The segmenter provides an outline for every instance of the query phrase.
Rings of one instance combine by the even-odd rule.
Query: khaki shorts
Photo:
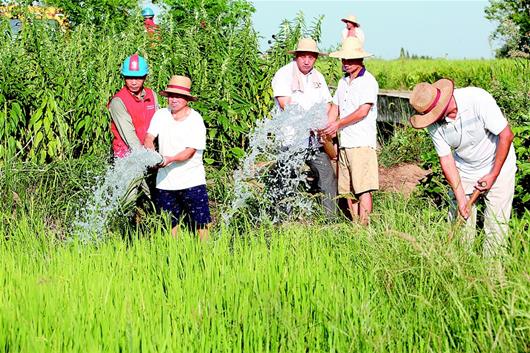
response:
[[[344,148],[340,149],[339,161],[338,194],[350,194],[358,195],[367,192],[379,189],[378,166],[377,155],[375,149],[368,147],[359,147],[355,148]]]

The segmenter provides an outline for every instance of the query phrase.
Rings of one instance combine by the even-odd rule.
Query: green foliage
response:
[[[518,170],[516,174],[516,183],[514,201],[514,209],[520,211],[526,211],[530,210],[530,138],[529,140],[530,132],[530,125],[513,127],[513,131],[515,135],[513,142],[517,157],[517,166]]]
[[[388,167],[403,163],[418,163],[425,150],[432,148],[432,144],[427,132],[423,130],[417,130],[405,125],[396,124],[392,127],[391,136],[387,141],[380,140],[379,143],[381,147],[381,150],[378,155],[378,160],[381,166]],[[381,124],[379,124],[379,129],[378,136],[381,137],[384,133],[382,130]]]
[[[130,17],[139,11],[137,2],[126,0],[86,0],[82,1],[74,0],[46,0],[42,3],[57,7],[63,10],[71,24],[78,25],[83,23],[98,26],[109,26],[110,24],[120,29],[125,28]]]
[[[282,66],[292,60],[293,56],[287,52],[295,49],[299,39],[310,37],[318,42],[320,39],[323,16],[314,19],[311,25],[307,25],[303,12],[299,12],[293,21],[285,20],[281,23],[279,31],[273,35],[273,40],[269,42],[270,46],[266,53],[268,65],[268,71],[272,73],[272,75]]]
[[[367,68],[376,78],[381,89],[411,90],[418,83],[423,81],[433,82],[441,78],[448,78],[454,81],[456,87],[476,86],[484,89],[492,94],[507,117],[513,124],[520,125],[530,122],[529,118],[530,106],[530,80],[526,79],[530,76],[530,61],[523,59],[482,60],[445,60],[441,59],[433,60],[376,60],[368,59],[366,63]]]
[[[262,61],[257,50],[257,38],[249,22],[235,24],[219,29],[215,21],[205,28],[190,18],[178,25],[164,26],[156,39],[146,36],[140,22],[130,22],[126,30],[120,31],[110,23],[104,30],[92,25],[80,24],[67,33],[58,32],[44,24],[25,26],[19,36],[12,38],[7,30],[1,33],[0,54],[0,69],[3,79],[0,83],[0,114],[9,118],[0,127],[0,135],[7,137],[0,150],[2,158],[18,155],[26,160],[47,161],[76,156],[86,153],[103,155],[110,150],[109,118],[105,104],[123,83],[118,67],[127,55],[137,52],[146,57],[152,72],[145,84],[157,91],[164,88],[172,74],[187,74],[193,79],[193,91],[201,98],[193,107],[202,113],[208,126],[209,142],[207,157],[211,162],[234,162],[241,153],[235,147],[244,148],[246,133],[256,119],[263,117],[270,108],[271,101],[263,101],[260,94],[266,84],[262,79]],[[159,100],[163,107],[166,100]]]
[[[497,57],[517,57],[530,58],[530,2],[526,0],[490,0],[490,4],[485,10],[487,19],[497,22],[498,26],[495,32],[491,35],[492,39],[501,41],[502,45],[497,51]]]
[[[254,10],[251,4],[245,0],[160,0],[158,1],[166,5],[169,16],[166,16],[166,21],[170,21],[176,24],[185,23],[191,20],[198,22],[203,29],[209,26],[215,26],[219,29],[243,24],[248,21]]]
[[[136,52],[147,58],[151,70],[145,85],[157,91],[164,89],[171,75],[182,74],[190,76],[193,82],[192,91],[200,99],[191,106],[203,115],[208,129],[208,147],[205,157],[206,163],[233,165],[241,157],[246,145],[247,135],[256,120],[265,117],[274,105],[270,83],[276,70],[290,60],[286,47],[293,48],[300,35],[311,35],[318,39],[321,20],[317,20],[312,26],[306,26],[301,15],[294,21],[284,23],[271,53],[261,56],[258,50],[257,36],[250,23],[251,10],[240,1],[217,3],[202,1],[188,4],[186,16],[179,16],[177,4],[172,4],[175,11],[169,13],[155,37],[147,36],[140,21],[127,21],[123,29],[111,19],[99,25],[80,24],[65,33],[41,23],[25,26],[18,36],[12,37],[5,20],[1,23],[7,30],[0,32],[0,72],[3,78],[0,82],[0,116],[6,118],[0,128],[0,135],[6,137],[0,149],[0,159],[17,156],[25,160],[44,162],[88,154],[105,155],[110,149],[109,117],[105,106],[110,98],[123,84],[118,68],[126,56]],[[165,106],[165,99],[159,99],[161,106]]]

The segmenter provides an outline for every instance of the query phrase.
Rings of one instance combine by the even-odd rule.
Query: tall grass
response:
[[[0,239],[0,284],[0,350],[9,351],[176,352],[215,352],[388,351],[424,352],[429,351],[495,352],[526,351],[530,342],[530,303],[528,218],[514,222],[509,255],[504,261],[505,279],[500,282],[492,263],[448,240],[444,213],[422,200],[376,194],[376,214],[371,227],[365,228],[347,223],[324,227],[287,225],[278,228],[258,227],[237,234],[229,229],[216,229],[213,241],[203,244],[188,234],[174,241],[163,228],[155,227],[132,242],[126,242],[117,234],[108,241],[92,247],[54,241],[39,218],[23,217],[7,238]]]
[[[169,21],[155,38],[147,36],[141,23],[131,22],[125,30],[117,31],[111,22],[100,27],[80,25],[67,32],[58,31],[39,23],[25,26],[19,35],[13,37],[7,27],[0,30],[0,115],[1,159],[12,158],[41,162],[77,157],[83,154],[106,154],[110,149],[109,116],[105,107],[110,98],[124,83],[120,75],[120,65],[127,56],[137,52],[147,58],[151,70],[145,85],[157,92],[165,87],[170,76],[176,74],[189,75],[193,81],[193,92],[200,100],[192,106],[201,112],[209,128],[208,162],[233,162],[244,146],[245,134],[256,119],[261,118],[269,108],[260,103],[260,87],[263,83],[260,58],[257,49],[257,38],[248,21],[244,20],[222,28],[213,23],[204,28],[190,16],[190,20],[174,25]],[[167,103],[160,99],[161,107]],[[5,27],[6,23],[0,19],[1,25]]]
[[[367,59],[366,64],[367,68],[377,79],[380,89],[395,90],[411,90],[419,82],[433,82],[442,78],[449,78],[454,81],[456,87],[477,86],[489,91],[495,98],[509,120],[516,125],[526,124],[530,122],[530,82],[527,78],[530,74],[530,61],[525,59],[466,60],[446,60],[442,59],[428,60],[403,59],[393,60]],[[329,84],[335,85],[342,74],[341,65],[339,60],[331,58],[322,58],[316,63],[325,76]]]

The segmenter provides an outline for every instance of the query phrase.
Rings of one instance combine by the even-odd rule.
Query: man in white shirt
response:
[[[492,96],[481,88],[471,87],[455,89],[452,80],[442,79],[432,84],[423,82],[415,86],[410,98],[410,103],[418,113],[410,118],[411,125],[417,129],[427,128],[435,146],[445,176],[452,189],[453,207],[450,211],[450,219],[456,219],[458,212],[467,222],[466,242],[470,243],[474,239],[476,219],[476,208],[468,209],[467,203],[468,197],[475,189],[483,193],[486,207],[484,215],[484,228],[486,236],[484,246],[484,255],[489,256],[496,255],[505,245],[515,186],[516,158],[512,142],[514,136],[506,119]]]
[[[160,209],[170,213],[172,221],[172,234],[176,237],[181,216],[186,215],[187,225],[197,231],[201,240],[206,240],[208,236],[208,228],[211,221],[206,184],[205,172],[202,160],[202,156],[206,146],[206,130],[201,115],[196,111],[188,106],[188,102],[196,100],[191,94],[191,80],[184,76],[172,76],[166,89],[160,93],[168,98],[168,108],[159,109],[154,115],[147,132],[144,144],[146,148],[154,149],[154,139],[158,137],[159,152],[164,158],[157,173],[156,194],[155,202]]]
[[[346,75],[339,81],[329,113],[329,122],[327,126],[322,132],[329,136],[334,136],[339,130],[339,145],[340,149],[339,160],[338,194],[348,196],[354,195],[355,199],[349,198],[350,211],[353,218],[358,218],[363,225],[367,225],[369,221],[369,215],[373,209],[372,192],[379,189],[378,168],[376,149],[376,130],[378,84],[374,77],[365,68],[363,59],[372,55],[363,49],[361,40],[354,37],[347,37],[342,44],[341,50],[330,54],[331,57],[341,58]]]
[[[295,50],[288,53],[295,55],[294,60],[277,71],[272,81],[273,93],[278,107],[283,110],[290,104],[296,104],[307,111],[317,104],[328,104],[331,100],[331,94],[322,74],[315,69],[314,65],[320,53],[314,40],[310,38],[304,38],[299,41]],[[318,186],[323,195],[322,202],[326,213],[331,216],[336,213],[336,201],[337,187],[336,180],[330,160],[319,141],[317,136],[310,136],[308,142],[311,148],[310,156],[306,162],[316,177]]]

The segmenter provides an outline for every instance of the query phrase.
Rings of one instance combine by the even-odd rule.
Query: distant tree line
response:
[[[410,54],[407,49],[406,51],[403,47],[401,47],[399,57],[399,59],[434,59],[430,56],[424,55]]]

